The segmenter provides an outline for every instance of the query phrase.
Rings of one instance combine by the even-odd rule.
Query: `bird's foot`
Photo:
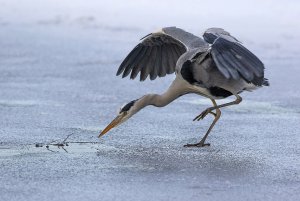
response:
[[[199,143],[193,144],[187,144],[183,146],[185,147],[199,147],[210,146],[210,143],[205,143],[201,141]]]
[[[215,116],[216,118],[217,114],[213,112],[212,112],[210,108],[208,108],[205,110],[199,115],[194,118],[193,121],[197,120],[198,121],[203,119],[207,114],[211,114]]]

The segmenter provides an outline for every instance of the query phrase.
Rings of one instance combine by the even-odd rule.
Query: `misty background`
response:
[[[270,200],[297,200],[300,196],[300,162],[299,158],[300,100],[299,78],[300,52],[300,2],[295,0],[277,1],[244,1],[232,0],[224,1],[168,0],[164,1],[152,0],[104,1],[88,0],[0,0],[0,182],[0,200],[175,200],[205,199],[210,200]],[[174,74],[152,81],[140,82],[136,80],[122,79],[115,74],[121,62],[143,36],[167,26],[176,26],[199,36],[209,27],[221,27],[231,33],[262,60],[266,68],[265,76],[270,80],[270,87],[265,87],[250,93],[242,93],[243,102],[237,106],[225,108],[219,121],[207,139],[211,146],[203,148],[183,148],[183,144],[196,142],[201,138],[212,121],[211,116],[197,123],[191,120],[211,104],[207,99],[191,94],[182,97],[163,108],[147,107],[129,120],[100,139],[97,134],[115,117],[117,111],[122,105],[147,93],[163,93],[174,79]],[[228,102],[230,98],[217,103]]]

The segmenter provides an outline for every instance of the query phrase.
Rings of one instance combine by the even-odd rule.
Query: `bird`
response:
[[[249,50],[237,39],[228,32],[221,28],[210,28],[205,31],[201,38],[195,35],[177,27],[164,27],[158,31],[151,33],[140,39],[140,41],[121,63],[117,71],[116,76],[120,75],[124,78],[130,75],[130,79],[135,79],[139,73],[141,82],[149,77],[151,81],[159,77],[164,77],[168,74],[176,74],[175,79],[164,93],[160,94],[148,94],[131,101],[120,109],[116,118],[106,127],[99,133],[99,138],[115,127],[123,123],[139,111],[149,105],[159,107],[163,107],[183,95],[192,93],[202,96],[211,100],[212,106],[207,108],[192,120],[197,121],[204,119],[208,114],[214,115],[214,119],[207,131],[199,142],[183,145],[186,147],[199,147],[210,146],[206,139],[220,117],[222,108],[239,104],[242,100],[241,93],[245,91],[251,91],[269,85],[268,79],[264,77],[264,72],[265,68],[263,62]],[[216,100],[228,98],[226,97],[234,96],[236,100],[218,105]]]

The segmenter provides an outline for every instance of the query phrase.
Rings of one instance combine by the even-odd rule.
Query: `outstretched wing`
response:
[[[210,52],[212,57],[219,71],[228,79],[232,78],[237,80],[241,77],[245,80],[259,86],[263,85],[265,81],[264,76],[264,65],[255,55],[242,45],[239,41],[224,30],[219,28],[211,28],[206,31],[203,36],[206,41],[211,44]]]
[[[123,78],[130,74],[130,78],[133,79],[140,73],[140,80],[142,81],[146,79],[149,74],[152,81],[157,77],[161,77],[175,72],[176,63],[178,59],[183,53],[192,48],[202,45],[207,44],[202,39],[191,34],[181,29],[174,27],[165,27],[161,31],[154,33],[150,34],[141,39],[142,41],[132,50],[121,64],[117,72],[117,76],[121,74]]]

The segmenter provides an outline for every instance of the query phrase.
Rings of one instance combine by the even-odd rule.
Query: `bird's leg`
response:
[[[205,110],[199,115],[196,117],[195,117],[193,121],[198,120],[198,121],[202,119],[208,114],[211,113],[209,114],[213,114],[212,110],[213,112],[213,110],[228,106],[238,104],[242,101],[242,97],[238,96],[240,95],[235,95],[237,99],[234,101],[224,104],[218,105],[214,105],[214,107],[210,107]]]
[[[219,108],[218,108],[216,103],[215,100],[211,99],[211,100],[213,104],[215,108],[216,106],[216,113],[212,113],[215,114],[215,118],[211,125],[210,126],[208,130],[204,136],[199,143],[193,144],[187,144],[183,146],[185,147],[197,147],[210,146],[210,144],[209,143],[205,144],[205,141],[208,135],[211,131],[214,126],[220,117],[221,116],[221,112]]]

